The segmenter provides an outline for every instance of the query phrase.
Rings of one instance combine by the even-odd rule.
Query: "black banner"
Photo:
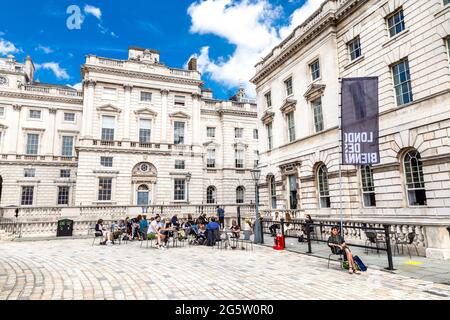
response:
[[[342,148],[343,158],[342,160],[344,165],[368,165],[380,163],[379,140],[379,112],[378,89],[378,77],[366,77],[364,78],[346,78],[342,79]]]

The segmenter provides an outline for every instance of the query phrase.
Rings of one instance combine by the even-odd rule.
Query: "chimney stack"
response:
[[[197,58],[195,57],[193,57],[189,60],[188,65],[188,70],[193,71],[197,71]]]

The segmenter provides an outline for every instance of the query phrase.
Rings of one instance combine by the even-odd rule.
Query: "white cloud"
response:
[[[35,64],[36,71],[37,70],[44,69],[51,70],[58,79],[63,79],[67,80],[71,78],[70,77],[65,69],[64,69],[60,67],[59,63],[55,62],[47,62],[45,63],[39,64]]]
[[[68,86],[77,90],[81,91],[82,89],[82,83],[77,83],[73,85],[68,84],[67,86]]]
[[[45,54],[49,54],[54,52],[50,47],[46,47],[46,46],[39,45],[35,50],[37,51],[41,51],[45,53]]]
[[[230,89],[239,86],[243,81],[248,95],[255,96],[255,87],[248,81],[255,73],[254,65],[295,28],[317,9],[324,0],[309,0],[302,6],[293,12],[289,20],[289,25],[275,26],[276,20],[282,16],[282,7],[275,7],[267,0],[199,0],[190,5],[188,12],[192,20],[190,32],[201,34],[213,34],[225,39],[237,48],[230,56],[218,58],[214,60],[210,58],[209,52],[214,49],[207,46],[201,48],[200,53],[195,55],[198,59],[199,72],[210,74],[212,80],[221,84]]]
[[[2,55],[6,55],[19,52],[21,51],[17,48],[15,46],[12,42],[2,39],[0,39],[0,54]]]
[[[102,13],[100,9],[100,8],[95,7],[90,5],[86,5],[85,4],[84,11],[86,14],[90,14],[94,16],[98,19],[101,20]]]

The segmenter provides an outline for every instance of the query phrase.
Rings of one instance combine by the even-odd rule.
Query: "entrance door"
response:
[[[144,185],[140,185],[137,192],[137,205],[149,205],[150,198],[150,194],[148,186]]]

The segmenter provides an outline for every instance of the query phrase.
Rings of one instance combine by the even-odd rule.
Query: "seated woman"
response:
[[[164,246],[167,247],[167,245],[169,238],[173,236],[172,225],[172,223],[170,219],[166,219],[163,224],[164,225],[160,228],[160,232],[163,237],[164,235]]]
[[[104,245],[109,245],[113,244],[112,232],[107,231],[106,227],[103,226],[103,220],[101,219],[99,219],[96,224],[95,227],[95,231],[97,236],[102,236],[102,240],[104,240],[100,243]]]
[[[233,220],[230,229],[232,233],[232,237],[235,238],[240,238],[240,232],[241,230],[236,220]]]
[[[333,227],[331,231],[331,235],[328,240],[328,245],[331,249],[334,254],[342,254],[349,264],[349,272],[350,274],[354,273],[359,274],[359,272],[356,267],[356,265],[353,259],[353,255],[352,253],[345,242],[344,238],[339,234],[339,228],[335,226],[336,227]]]
[[[301,227],[302,233],[298,240],[300,242],[307,241],[307,235],[308,229],[306,228],[306,224],[313,224],[314,222],[309,214],[306,216],[304,221],[305,225],[302,225],[302,229]],[[314,232],[314,226],[310,225],[309,226],[309,231],[310,237]]]
[[[206,237],[206,229],[204,224],[200,224],[199,226],[198,224],[197,238],[197,242],[201,245],[205,243]]]

